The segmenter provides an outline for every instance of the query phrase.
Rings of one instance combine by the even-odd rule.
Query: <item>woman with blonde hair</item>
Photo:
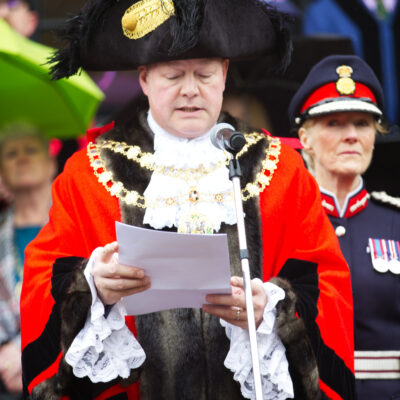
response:
[[[358,398],[363,400],[390,399],[400,398],[400,318],[399,295],[400,253],[400,199],[396,199],[383,192],[367,193],[362,176],[369,166],[372,159],[376,135],[385,132],[382,122],[383,96],[381,85],[370,67],[357,56],[331,55],[315,65],[293,98],[289,108],[291,123],[297,126],[306,162],[319,184],[322,196],[322,203],[338,236],[341,248],[351,270],[354,303],[355,355],[355,369]]]

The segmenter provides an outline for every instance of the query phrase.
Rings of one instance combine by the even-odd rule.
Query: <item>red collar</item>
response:
[[[336,198],[332,193],[328,193],[321,188],[322,204],[327,214],[334,217],[349,218],[357,214],[367,207],[368,203],[368,200],[370,196],[366,189],[362,188],[358,191],[354,192],[347,197],[345,204],[345,208],[340,212]]]

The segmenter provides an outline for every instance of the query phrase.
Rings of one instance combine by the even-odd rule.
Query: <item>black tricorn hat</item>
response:
[[[318,116],[337,112],[360,111],[373,114],[378,118],[382,117],[383,101],[383,91],[380,83],[370,66],[362,59],[355,55],[331,55],[326,57],[313,66],[306,78],[291,100],[288,111],[290,123],[294,126],[302,124],[306,119]]]
[[[61,36],[68,41],[65,47],[58,51],[52,59],[52,76],[57,79],[75,74],[80,67],[89,70],[130,70],[142,65],[179,59],[220,57],[228,58],[232,61],[253,60],[264,63],[274,70],[286,67],[290,58],[291,44],[285,24],[286,16],[261,0],[89,0],[77,16],[67,21],[67,25]]]

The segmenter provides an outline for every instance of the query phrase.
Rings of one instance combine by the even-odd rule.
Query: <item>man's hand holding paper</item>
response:
[[[119,264],[118,255],[118,242],[113,242],[105,245],[93,267],[93,276],[98,295],[102,302],[106,305],[116,304],[122,297],[129,296],[147,290],[150,286],[150,278],[146,276],[143,269]]]
[[[133,227],[117,222],[116,227],[119,249],[119,263],[123,266],[140,266],[151,281],[150,289],[145,291],[146,280],[141,282],[142,286],[136,287],[129,279],[137,280],[139,272],[136,268],[136,272],[122,281],[128,285],[129,290],[136,290],[134,295],[122,296],[128,313],[132,315],[138,315],[173,308],[201,308],[206,301],[206,294],[231,294],[229,255],[226,235],[190,235],[156,231]]]

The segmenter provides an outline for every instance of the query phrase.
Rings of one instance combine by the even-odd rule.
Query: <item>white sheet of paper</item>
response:
[[[231,293],[230,280],[230,267],[228,245],[226,234],[203,235],[199,234],[181,234],[140,228],[118,222],[116,222],[116,233],[119,246],[119,263],[121,264],[143,268],[151,280],[151,289],[124,298],[124,303],[129,315],[139,315],[174,308],[200,308],[205,302],[205,294],[226,294]]]

